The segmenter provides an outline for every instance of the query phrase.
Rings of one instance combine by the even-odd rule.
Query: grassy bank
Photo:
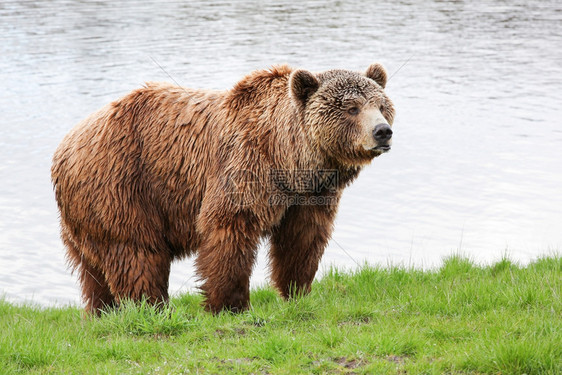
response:
[[[542,258],[523,268],[506,260],[481,268],[464,258],[451,257],[438,271],[423,271],[395,268],[380,269],[366,267],[353,273],[344,273],[334,270],[314,285],[311,295],[288,302],[282,301],[272,289],[257,289],[251,294],[252,310],[239,315],[223,314],[213,316],[202,311],[200,295],[187,295],[174,299],[169,308],[157,311],[145,305],[130,305],[97,319],[84,319],[79,308],[37,308],[0,301],[0,372],[15,373],[299,373],[445,373],[562,374],[562,257]]]

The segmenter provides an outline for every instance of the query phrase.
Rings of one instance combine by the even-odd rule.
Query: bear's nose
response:
[[[376,141],[379,142],[385,142],[391,139],[393,132],[388,124],[384,123],[383,123],[376,125],[373,131],[373,135]]]

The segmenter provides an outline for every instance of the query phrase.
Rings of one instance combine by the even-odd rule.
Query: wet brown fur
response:
[[[61,218],[61,234],[71,266],[78,271],[87,310],[96,313],[105,307],[117,304],[124,297],[138,300],[146,296],[151,303],[167,302],[170,265],[174,259],[197,254],[196,264],[208,310],[215,312],[225,309],[240,311],[249,307],[249,281],[259,240],[269,238],[272,281],[285,298],[293,292],[308,292],[331,232],[342,190],[378,152],[356,148],[357,124],[344,111],[349,102],[361,97],[362,105],[386,106],[383,113],[391,124],[395,110],[382,90],[387,74],[373,67],[372,80],[360,74],[344,71],[330,71],[314,75],[285,66],[278,66],[268,70],[253,72],[226,92],[187,89],[163,83],[151,83],[106,106],[80,123],[64,138],[53,157],[52,177]],[[337,188],[314,192],[305,191],[298,185],[285,187],[284,194],[304,196],[316,195],[333,198],[330,204],[306,205],[270,204],[271,195],[281,191],[267,176],[270,170],[317,170],[334,169],[339,172]],[[247,177],[239,178],[241,170],[255,179],[249,185]]]

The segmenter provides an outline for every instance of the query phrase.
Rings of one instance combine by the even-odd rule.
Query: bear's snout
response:
[[[389,125],[385,123],[381,123],[381,124],[376,125],[373,131],[373,136],[376,142],[377,142],[377,146],[383,146],[388,144],[386,144],[392,137],[393,131]]]

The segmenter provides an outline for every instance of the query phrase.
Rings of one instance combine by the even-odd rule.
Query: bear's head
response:
[[[303,125],[311,143],[327,157],[345,165],[354,167],[363,165],[391,148],[392,132],[391,127],[395,113],[393,104],[384,91],[387,80],[387,73],[381,64],[372,64],[364,74],[343,70],[332,70],[316,74],[303,70],[297,70],[292,73],[289,80],[290,94],[302,115]]]

